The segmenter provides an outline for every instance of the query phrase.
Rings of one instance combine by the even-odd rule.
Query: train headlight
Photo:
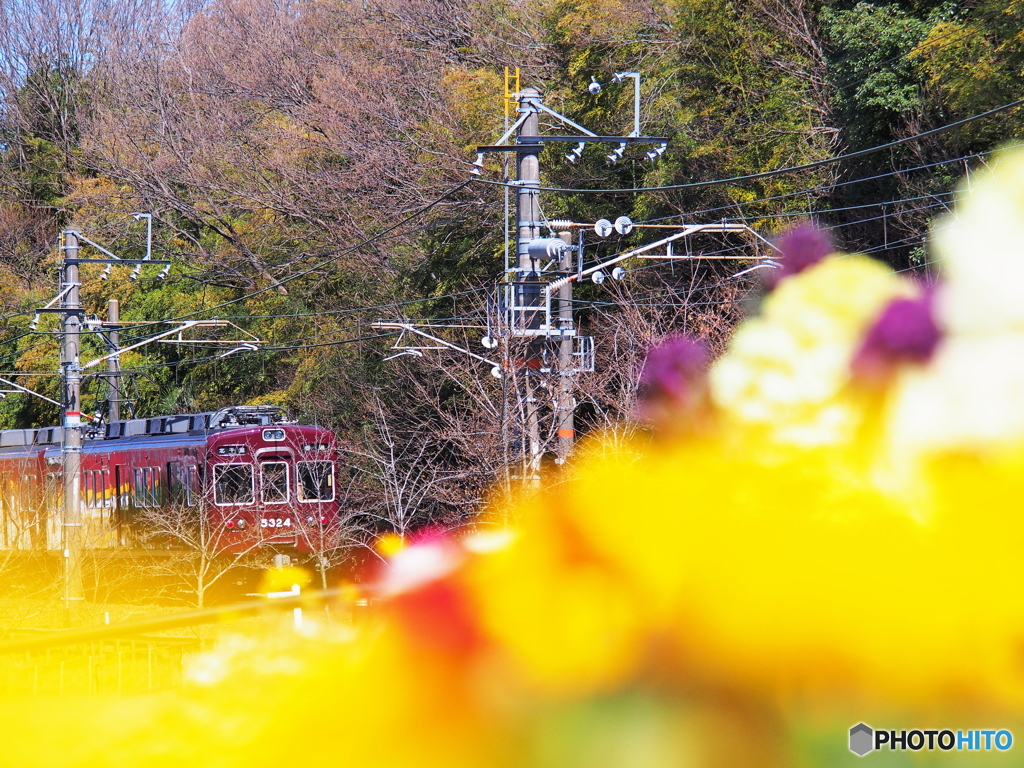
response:
[[[308,516],[306,520],[307,524],[311,526],[316,524],[316,518],[312,516]]]
[[[235,527],[240,530],[242,530],[246,528],[246,521],[243,519],[238,519],[235,524]]]

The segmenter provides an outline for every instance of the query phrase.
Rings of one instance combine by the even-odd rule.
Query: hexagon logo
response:
[[[849,735],[849,749],[855,754],[859,756],[864,756],[873,750],[873,729],[869,726],[862,722],[850,728]]]

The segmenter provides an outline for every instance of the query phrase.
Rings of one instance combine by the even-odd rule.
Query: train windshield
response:
[[[220,505],[252,503],[254,498],[253,481],[253,466],[248,464],[224,464],[214,466],[214,503]]]
[[[327,461],[302,461],[297,463],[298,477],[298,495],[299,501],[307,502],[318,501],[330,501],[334,499],[334,469],[333,462]]]
[[[284,462],[264,462],[261,466],[261,495],[263,503],[283,503],[288,501],[288,465]]]

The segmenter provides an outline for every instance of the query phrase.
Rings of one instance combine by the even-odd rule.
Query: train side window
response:
[[[134,469],[134,501],[136,507],[153,507],[158,505],[158,469],[151,467],[144,467]]]
[[[111,505],[110,500],[107,494],[106,481],[106,473],[103,469],[94,471],[87,471],[83,473],[83,482],[82,486],[84,501],[87,507],[95,509],[108,507]]]
[[[254,499],[253,478],[253,464],[222,464],[214,466],[214,504],[221,505],[252,503]]]
[[[298,483],[298,499],[303,502],[322,501],[330,501],[334,499],[334,464],[329,461],[303,461],[297,463]]]
[[[265,462],[261,464],[261,498],[264,503],[274,504],[287,502],[289,490],[288,469],[287,462]]]

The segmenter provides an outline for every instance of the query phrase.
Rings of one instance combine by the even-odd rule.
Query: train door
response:
[[[12,487],[10,497],[12,506],[15,511],[15,518],[9,532],[16,538],[17,544],[14,548],[29,550],[38,547],[37,538],[41,500],[42,496],[38,474],[30,468],[22,468]]]
[[[290,538],[289,543],[295,543],[294,538],[298,533],[298,520],[293,518],[293,505],[291,501],[294,495],[292,488],[293,478],[293,465],[291,455],[283,450],[259,456],[259,501],[262,508],[259,524],[274,541],[283,543]]]
[[[83,519],[87,544],[91,548],[109,548],[118,546],[119,541],[112,497],[114,490],[111,486],[110,473],[103,460],[92,469],[83,470],[82,488],[82,498],[85,508]]]
[[[114,489],[113,499],[115,507],[112,517],[112,522],[116,529],[116,539],[120,547],[129,547],[132,542],[130,527],[131,507],[130,509],[131,493],[130,469],[126,464],[114,465],[113,471],[114,483]]]
[[[4,549],[28,549],[26,521],[28,517],[28,511],[21,497],[29,495],[29,481],[25,479],[22,468],[16,466],[0,475],[0,485],[2,489],[3,525],[2,535]]]
[[[176,459],[168,462],[166,467],[167,475],[167,494],[169,503],[174,506],[185,507],[197,507],[196,478],[196,468],[189,456],[182,459]]]
[[[16,466],[0,475],[0,502],[3,508],[3,521],[1,535],[3,549],[17,549],[19,546],[18,542],[17,525],[20,510],[17,504],[17,476],[18,470]]]
[[[36,516],[37,522],[35,547],[50,550],[60,550],[63,546],[62,526],[64,497],[63,478],[60,470],[46,472],[42,497],[36,508]]]

